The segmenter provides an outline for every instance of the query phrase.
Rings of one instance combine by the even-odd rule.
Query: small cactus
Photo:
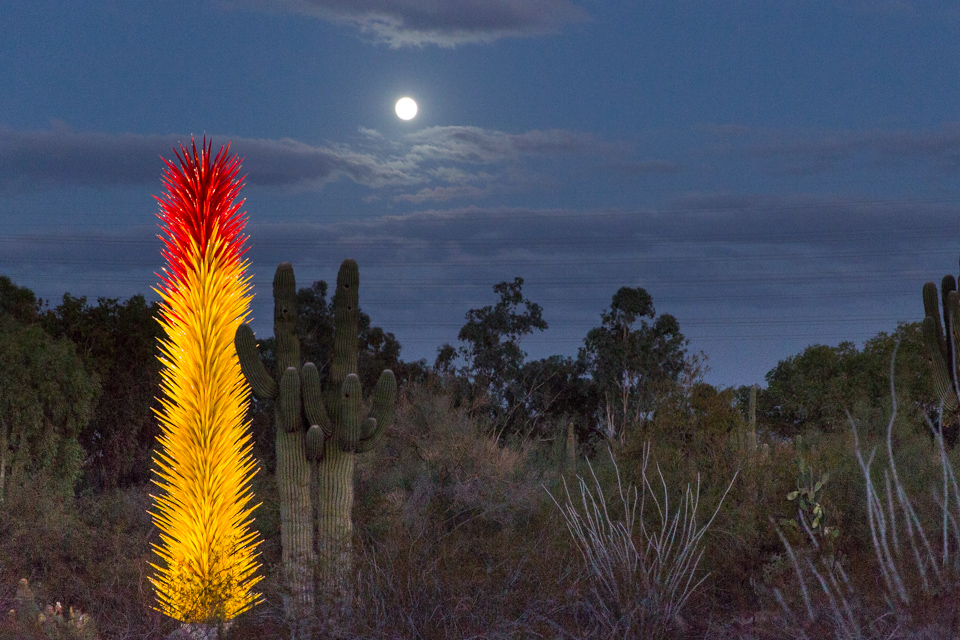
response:
[[[98,640],[99,637],[90,614],[84,614],[77,608],[70,606],[65,616],[61,602],[46,605],[42,610],[38,605],[34,594],[26,578],[21,578],[18,584],[15,599],[17,605],[15,609],[10,609],[7,614],[8,622],[19,627],[20,632],[29,633],[28,629],[40,629],[46,637],[70,640]]]

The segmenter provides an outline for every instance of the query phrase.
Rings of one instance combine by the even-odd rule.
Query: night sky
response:
[[[467,310],[496,302],[493,284],[522,276],[526,296],[542,305],[549,329],[522,341],[530,358],[574,354],[620,286],[647,288],[658,312],[676,315],[691,350],[708,354],[707,381],[720,386],[760,383],[772,366],[812,344],[858,343],[922,316],[921,285],[958,269],[960,218],[960,2],[933,0],[667,0],[392,0],[84,1],[0,0],[0,271],[55,305],[64,293],[124,299],[140,292],[152,300],[162,262],[156,215],[163,163],[177,145],[205,136],[242,157],[254,288],[254,328],[262,337],[272,334],[271,279],[279,261],[293,262],[300,287],[321,279],[334,282],[339,262],[351,256],[361,265],[361,307],[403,344],[402,358],[434,360],[439,345],[454,342]],[[392,107],[404,95],[420,104],[416,119],[401,122]]]

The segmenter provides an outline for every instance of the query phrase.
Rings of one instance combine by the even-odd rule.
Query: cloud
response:
[[[796,175],[815,175],[835,171],[847,165],[859,163],[877,167],[896,167],[908,162],[926,163],[943,173],[960,174],[960,123],[945,123],[936,129],[923,131],[872,129],[868,130],[800,131],[751,129],[734,125],[711,126],[706,124],[702,129],[724,140],[723,150],[728,153],[743,154],[756,160],[761,160],[781,172]]]
[[[556,33],[565,25],[585,21],[588,17],[583,10],[568,0],[274,0],[268,6],[354,28],[374,41],[393,47],[435,45],[450,47],[470,43],[487,43],[508,37],[525,37]],[[251,1],[242,6],[255,7]]]
[[[172,158],[174,149],[190,144],[190,135],[156,135],[93,133],[75,132],[62,123],[55,123],[50,130],[20,131],[0,127],[0,183],[8,187],[21,187],[26,183],[44,185],[59,184],[101,187],[156,184],[164,166],[161,157]],[[402,167],[366,154],[345,149],[312,146],[289,139],[276,140],[233,137],[230,151],[244,158],[243,169],[250,184],[299,188],[317,188],[344,175],[357,183],[373,187],[410,182]],[[214,136],[213,144],[227,143],[231,138]]]
[[[881,330],[892,331],[897,321],[921,319],[920,286],[956,267],[956,245],[941,230],[955,224],[954,206],[814,197],[708,193],[688,196],[648,209],[560,209],[460,207],[342,222],[253,222],[249,225],[254,327],[258,334],[271,335],[272,301],[269,285],[278,262],[291,261],[301,287],[321,278],[332,283],[339,262],[350,256],[361,265],[361,305],[377,324],[395,333],[404,347],[404,358],[433,358],[440,343],[454,342],[467,310],[495,302],[493,284],[522,276],[525,295],[542,305],[551,329],[523,343],[532,358],[574,353],[620,286],[642,286],[652,294],[658,313],[673,313],[695,349],[706,348],[722,381],[742,383],[757,381],[780,359],[795,354],[813,341],[833,343],[842,338],[863,340]],[[66,290],[75,295],[126,297],[138,292],[150,295],[161,260],[155,226],[146,224],[115,230],[40,228],[24,234],[0,234],[0,263],[15,282],[55,301]],[[756,352],[753,363],[744,361],[744,349]]]
[[[560,129],[514,133],[468,126],[429,127],[392,139],[373,129],[361,128],[352,144],[311,145],[294,140],[212,136],[214,146],[231,141],[231,152],[241,156],[247,184],[297,191],[319,190],[333,181],[345,179],[377,191],[373,198],[412,203],[483,197],[496,193],[519,190],[544,181],[538,172],[548,167],[552,176],[611,161],[630,163],[628,146],[600,141],[588,133]],[[156,185],[164,166],[161,157],[173,158],[172,150],[190,142],[190,135],[151,135],[76,132],[60,122],[48,130],[18,131],[0,127],[0,184],[7,192],[65,185],[101,187]],[[652,161],[634,166],[633,171],[663,172],[672,170],[669,162]]]

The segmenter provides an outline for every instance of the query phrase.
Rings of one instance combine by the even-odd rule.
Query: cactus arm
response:
[[[941,282],[941,301],[944,326],[949,326],[949,306],[948,299],[950,291],[956,291],[957,287],[955,278],[951,275],[944,276]]]
[[[331,383],[334,389],[340,389],[349,374],[358,371],[359,276],[357,263],[352,258],[343,261],[338,273],[337,284],[334,300],[334,351],[331,372]]]
[[[933,318],[935,330],[935,335],[939,336],[943,335],[942,324],[941,324],[938,300],[939,294],[935,282],[928,282],[923,285],[922,293],[925,316]],[[938,347],[945,356],[945,345],[938,341]]]
[[[945,331],[946,335],[948,372],[954,396],[960,399],[960,384],[957,377],[957,350],[960,345],[960,318],[958,314],[960,310],[960,296],[955,288],[945,295],[946,305],[944,312],[951,320]]]
[[[306,434],[304,443],[306,458],[311,461],[321,461],[323,458],[323,452],[326,438],[321,428],[317,425],[311,425]]]
[[[361,389],[359,378],[356,374],[351,373],[346,377],[341,388],[339,413],[341,421],[336,432],[337,443],[340,449],[345,452],[355,452],[360,435],[360,419],[359,415],[361,396]]]
[[[302,413],[299,375],[295,367],[288,367],[281,376],[280,391],[276,409],[276,420],[278,427],[282,427],[285,432],[292,433],[302,428]]]
[[[327,415],[323,398],[319,373],[315,365],[308,362],[301,368],[301,379],[304,408],[309,425],[319,426],[325,436],[329,438],[332,434],[332,426]]]
[[[258,354],[254,334],[248,324],[241,324],[236,331],[234,342],[242,372],[256,396],[261,399],[275,399],[279,391],[277,383],[267,372]]]
[[[391,370],[387,369],[381,375],[374,393],[371,417],[367,421],[356,450],[360,453],[370,450],[374,446],[385,429],[389,428],[393,421],[397,388],[395,376]]]

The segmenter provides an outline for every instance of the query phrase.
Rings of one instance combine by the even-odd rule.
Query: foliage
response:
[[[54,340],[37,325],[25,326],[10,315],[0,315],[0,452],[0,502],[4,497],[6,486],[39,474],[49,476],[62,495],[71,495],[82,468],[85,454],[77,439],[89,421],[100,391],[96,375],[86,369],[71,342],[64,339]]]
[[[43,301],[37,298],[33,291],[25,287],[20,287],[13,283],[8,276],[0,275],[0,316],[7,315],[24,324],[31,324],[37,321],[43,305]]]
[[[523,278],[516,277],[512,283],[504,281],[492,287],[501,298],[496,304],[469,310],[465,317],[466,322],[458,334],[458,340],[465,344],[456,349],[448,344],[441,346],[434,366],[439,373],[458,374],[468,383],[462,390],[463,400],[473,407],[486,413],[494,424],[499,425],[498,432],[514,432],[524,423],[521,408],[532,385],[524,377],[524,360],[526,353],[519,347],[523,337],[530,334],[535,330],[542,331],[549,327],[543,318],[541,306],[522,296]],[[455,362],[460,357],[466,364],[457,371]]]
[[[608,437],[624,442],[628,432],[637,426],[654,411],[657,385],[677,381],[685,367],[685,346],[689,343],[680,331],[678,321],[671,315],[665,313],[650,323],[656,316],[651,296],[642,288],[621,287],[614,295],[609,309],[601,314],[601,326],[590,330],[578,355],[603,396],[602,412]]]
[[[67,338],[76,344],[87,368],[97,374],[103,390],[89,423],[79,434],[79,441],[86,452],[85,477],[90,487],[100,490],[148,481],[153,447],[160,430],[153,410],[160,380],[160,363],[158,359],[158,341],[163,335],[158,319],[159,307],[157,303],[148,304],[142,295],[136,295],[123,302],[113,299],[99,298],[96,306],[88,304],[87,298],[65,294],[60,305],[40,315],[40,324],[51,336]]]
[[[14,631],[23,640],[31,636],[57,640],[97,640],[98,636],[92,616],[84,613],[70,605],[65,611],[60,601],[38,608],[35,596],[27,579],[23,578],[18,583],[16,595],[16,607],[8,612],[6,625],[0,624],[0,635],[5,631]]]
[[[761,390],[758,399],[758,422],[766,429],[787,437],[814,430],[826,433],[845,432],[847,423],[845,410],[860,418],[873,422],[885,411],[889,411],[890,397],[884,381],[888,379],[887,371],[895,343],[900,343],[896,365],[897,380],[904,380],[896,391],[903,418],[915,425],[919,431],[925,416],[934,418],[939,400],[934,391],[923,343],[921,323],[900,323],[892,334],[882,332],[865,342],[863,349],[858,351],[853,342],[841,342],[838,346],[812,345],[799,354],[780,361],[766,376],[767,388]],[[947,441],[956,435],[955,427],[948,425]],[[745,388],[738,393],[744,409]]]
[[[296,290],[297,322],[296,331],[301,347],[301,354],[304,362],[313,362],[319,371],[322,383],[327,386],[331,372],[331,356],[334,346],[334,299],[327,299],[328,285],[325,280],[319,280]],[[426,361],[404,362],[400,357],[402,347],[394,334],[372,324],[371,317],[360,308],[358,315],[358,374],[363,388],[374,389],[381,371],[388,369],[393,370],[400,386],[408,381],[423,380],[426,375]],[[259,350],[265,367],[270,374],[276,376],[275,337],[259,339]]]
[[[579,441],[586,441],[599,434],[590,427],[594,424],[595,410],[599,403],[596,385],[587,377],[584,363],[577,359],[560,356],[551,356],[543,359],[524,362],[521,380],[514,382],[518,390],[523,390],[523,404],[517,404],[518,422],[523,421],[519,432],[527,437],[562,438],[567,434],[556,431],[572,421]]]
[[[802,526],[804,530],[809,530],[811,536],[821,538],[825,540],[836,538],[840,531],[836,526],[827,526],[825,509],[821,503],[823,489],[830,479],[830,472],[823,472],[819,478],[815,478],[814,471],[805,461],[802,457],[797,457],[798,471],[796,487],[786,495],[786,500],[790,502],[795,506],[796,514],[794,518],[780,519],[780,525],[800,531]]]
[[[785,537],[781,537],[795,572],[805,614],[796,615],[778,588],[775,593],[789,620],[799,628],[796,638],[822,637],[827,633],[839,638],[872,638],[905,637],[897,634],[902,629],[924,624],[927,637],[955,637],[960,630],[954,594],[960,583],[960,559],[956,544],[960,537],[957,522],[960,515],[960,495],[954,469],[955,462],[950,459],[940,430],[929,423],[935,437],[935,453],[927,459],[939,466],[941,481],[929,487],[939,512],[924,509],[920,496],[908,489],[909,478],[895,454],[894,433],[898,409],[893,361],[898,351],[894,348],[888,374],[891,402],[890,418],[886,425],[883,479],[881,484],[873,468],[878,446],[865,455],[857,422],[848,414],[849,425],[852,431],[854,454],[864,482],[865,505],[871,545],[862,545],[873,551],[873,556],[859,565],[870,570],[868,588],[880,590],[882,597],[871,600],[864,592],[864,583],[852,580],[843,564],[834,562],[819,542],[814,528],[804,528],[817,553],[800,555]],[[814,585],[812,592],[808,587],[808,580]]]
[[[630,484],[624,488],[616,462],[610,454],[615,474],[622,519],[613,520],[602,487],[591,465],[592,488],[581,476],[577,476],[579,497],[575,500],[564,482],[565,500],[562,506],[551,494],[586,565],[591,587],[590,593],[595,615],[605,637],[653,639],[663,638],[674,627],[689,598],[708,576],[693,582],[702,556],[699,547],[736,478],[736,472],[708,521],[702,525],[697,524],[700,491],[699,476],[695,491],[688,483],[683,494],[682,505],[671,510],[668,486],[661,470],[655,490],[647,473],[651,447],[645,443],[640,472],[642,483],[640,490]],[[651,527],[644,522],[647,499],[655,506],[658,521]],[[637,510],[639,491],[643,497]]]

